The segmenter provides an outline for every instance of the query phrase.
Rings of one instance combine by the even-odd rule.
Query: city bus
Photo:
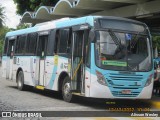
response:
[[[2,76],[11,81],[16,82],[19,90],[24,90],[28,86],[32,86],[35,88],[42,90],[48,90],[61,91],[63,98],[66,102],[70,102],[74,100],[74,96],[77,95],[85,97],[95,98],[118,99],[150,99],[152,95],[154,71],[153,64],[152,42],[148,27],[144,23],[124,18],[108,16],[84,16],[86,17],[74,18],[65,18],[38,24],[32,27],[7,33],[5,38],[4,51],[2,61],[2,66],[3,72]]]

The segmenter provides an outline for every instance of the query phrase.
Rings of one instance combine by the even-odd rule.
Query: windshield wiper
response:
[[[123,47],[121,43],[121,39],[116,36],[114,32],[110,29],[108,30],[109,34],[116,45],[121,49],[123,49]]]
[[[139,37],[140,33],[138,32],[132,41],[133,41],[131,45],[131,46],[133,49],[136,44],[138,40],[137,38]]]

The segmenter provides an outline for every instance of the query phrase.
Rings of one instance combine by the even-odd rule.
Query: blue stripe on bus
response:
[[[57,68],[58,68],[56,64],[53,68],[52,76],[50,80],[48,85],[46,86],[49,87],[51,89],[52,89],[54,82],[54,81],[56,77]]]
[[[72,26],[77,25],[82,25],[88,23],[92,26],[94,25],[93,18],[93,16],[89,16],[87,17],[78,18],[74,19],[65,21],[56,22],[56,27],[59,28]]]
[[[58,65],[54,65],[53,68],[52,72],[52,76],[50,80],[49,79],[49,84],[45,87],[52,89],[52,88],[54,84],[54,80],[56,79],[56,75],[58,74],[56,74],[58,67]],[[62,59],[67,61],[68,59],[68,58],[60,56],[58,56],[59,61],[61,59]],[[53,58],[55,56],[46,56],[49,58]]]
[[[79,18],[63,21],[59,21],[59,23],[57,20],[56,24],[56,28],[68,27],[70,26],[81,25],[87,23],[91,26],[94,26],[94,21],[93,23],[94,18],[95,18],[99,17],[97,16],[92,17],[94,16],[89,16],[85,17]],[[36,32],[38,32],[38,29],[42,26],[34,26],[36,27],[26,28],[28,29],[23,29],[15,31],[9,32],[6,34],[6,37],[14,36],[18,35],[31,33]],[[55,28],[54,24],[53,23],[53,28]]]
[[[17,35],[30,33],[37,32],[38,28],[39,27],[33,27],[31,28],[23,29],[15,31],[9,32],[6,34],[7,37],[12,36],[16,36]]]

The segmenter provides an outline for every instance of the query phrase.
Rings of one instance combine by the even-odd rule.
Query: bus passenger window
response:
[[[28,34],[27,41],[26,50],[27,54],[30,54],[35,55],[36,51],[36,48],[37,44],[36,46],[37,42],[38,34],[36,33],[30,33],[32,34]]]
[[[71,42],[72,30],[70,28],[69,31],[67,43],[67,53],[70,53],[71,49]]]
[[[56,31],[55,30],[51,30],[49,36],[47,37],[49,37],[47,45],[47,54],[48,56],[52,56],[54,52],[54,44]]]
[[[69,49],[71,42],[69,39],[69,29],[62,29],[64,30],[60,30],[59,41],[59,51],[57,52],[62,53],[66,53],[67,51],[67,47]]]
[[[3,54],[6,55],[8,46],[8,38],[6,38],[5,41],[4,50]]]
[[[48,39],[48,35],[42,35],[44,36],[39,36],[38,47],[37,46],[38,51],[37,49],[37,55],[42,57],[42,59],[45,55],[46,56],[47,45]]]
[[[60,40],[59,53],[65,53],[66,51],[67,42],[66,37],[67,39],[67,35],[66,31],[62,30],[60,32]]]
[[[58,46],[59,42],[59,29],[56,33],[55,41],[54,46],[54,54],[57,54],[58,48],[59,44]]]
[[[15,39],[11,39],[13,40],[9,40],[8,45],[9,43],[7,54],[8,57],[9,55],[12,59],[13,55],[14,45]]]
[[[20,40],[20,48],[19,53],[24,53],[25,51],[25,46],[26,36],[22,36]]]
[[[18,54],[24,54],[25,52],[25,47],[26,35],[20,35],[22,36],[18,36],[16,43],[16,48],[15,53]]]

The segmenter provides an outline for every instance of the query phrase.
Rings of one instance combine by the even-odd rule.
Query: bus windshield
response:
[[[128,33],[119,31],[114,32],[111,30],[108,30],[104,31],[96,31],[96,40],[95,47],[96,65],[101,68],[105,69],[114,70],[118,70],[137,71],[147,71],[151,70],[152,66],[151,50],[149,38],[148,36],[143,34],[137,33]]]

